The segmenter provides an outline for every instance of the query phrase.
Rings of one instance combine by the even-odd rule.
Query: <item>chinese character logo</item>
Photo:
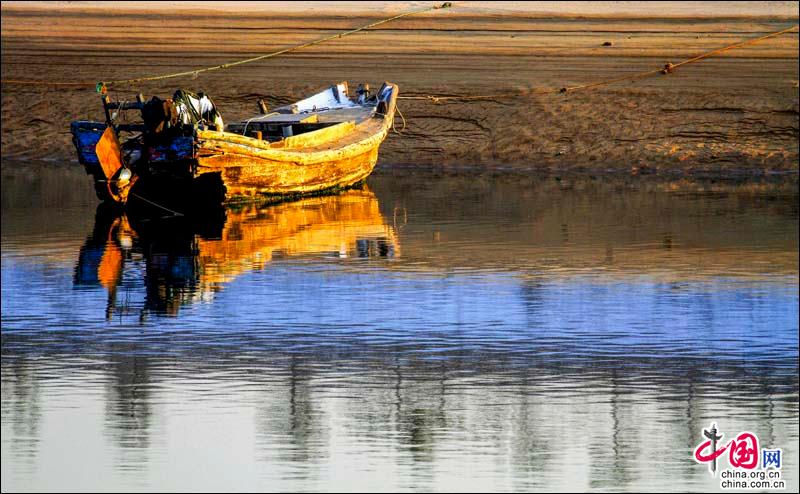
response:
[[[717,469],[717,459],[727,451],[729,464],[734,468],[755,469],[758,465],[759,460],[758,449],[758,440],[756,435],[750,432],[743,432],[718,449],[718,443],[724,436],[717,428],[714,422],[709,429],[703,429],[703,436],[708,439],[698,445],[694,452],[694,459],[700,463],[708,463],[710,473],[715,477]],[[780,454],[778,454],[778,463],[780,463]]]
[[[708,440],[700,444],[696,449],[694,454],[697,462],[704,463],[709,463],[709,470],[712,475],[716,475],[717,465],[717,457],[719,456],[725,451],[726,447],[717,450],[717,442],[722,439],[723,435],[717,435],[718,432],[715,423],[712,423],[710,429],[702,431],[704,435]],[[703,454],[710,445],[711,449],[710,454]]]
[[[734,468],[755,469],[758,465],[758,440],[754,434],[747,432],[743,432],[729,443],[730,448],[729,462]]]
[[[767,469],[765,468],[773,467],[776,469],[781,469],[781,449],[776,449],[772,450],[766,449],[762,449],[762,468]]]

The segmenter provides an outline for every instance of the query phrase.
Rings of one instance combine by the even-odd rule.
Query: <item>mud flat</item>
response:
[[[594,9],[588,13],[559,11],[553,6],[530,12],[502,2],[498,7],[466,1],[452,8],[402,19],[371,30],[275,58],[199,76],[114,88],[112,98],[133,99],[136,93],[170,95],[178,87],[210,93],[228,122],[254,114],[257,98],[265,98],[271,106],[287,103],[338,80],[366,81],[376,86],[385,79],[399,84],[402,96],[459,96],[467,99],[407,99],[398,103],[408,125],[402,134],[392,134],[381,147],[380,166],[561,172],[569,171],[730,175],[796,174],[798,169],[798,33],[794,32],[684,67],[672,74],[565,94],[535,94],[542,90],[585,84],[674,63],[742,39],[756,37],[797,24],[797,1],[755,11],[670,9],[660,3],[645,13]],[[268,4],[250,12],[245,4],[199,10],[171,1],[170,7],[152,11],[140,4],[98,8],[84,3],[50,5],[4,2],[2,9],[2,78],[77,82],[122,79],[200,68],[273,51],[328,35],[427,4],[413,2],[364,11],[352,5],[324,4],[313,9]],[[76,161],[68,126],[73,119],[102,119],[102,110],[93,88],[2,84],[2,157],[16,160]]]

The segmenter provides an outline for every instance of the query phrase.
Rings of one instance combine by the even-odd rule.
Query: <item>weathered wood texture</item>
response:
[[[278,142],[271,142],[227,132],[198,131],[197,174],[220,173],[230,196],[265,194],[306,194],[337,187],[347,187],[365,179],[372,171],[377,161],[379,147],[392,125],[398,91],[396,86],[391,85],[392,89],[385,114],[379,114],[360,123],[346,122],[284,139]]]

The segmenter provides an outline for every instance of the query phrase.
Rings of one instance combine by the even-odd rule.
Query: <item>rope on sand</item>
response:
[[[95,86],[95,83],[79,82],[58,82],[38,81],[26,80],[6,79],[2,79],[0,82],[4,84],[34,85],[61,86]]]
[[[186,76],[195,76],[200,73],[214,71],[275,57],[289,52],[309,47],[352,34],[376,27],[382,24],[408,16],[424,13],[430,11],[453,7],[450,1],[429,7],[403,13],[365,25],[361,27],[339,33],[316,40],[255,57],[204,68],[162,75],[120,80],[98,82],[56,82],[21,80],[4,80],[0,81],[5,84],[32,84],[62,86],[87,86],[96,87],[99,92],[104,88],[114,85],[119,85],[161,80]]]
[[[392,129],[396,134],[401,135],[402,135],[404,131],[405,131],[407,126],[406,124],[406,120],[399,108],[398,106],[395,106],[395,108],[402,120],[402,130],[398,131],[395,127],[395,122],[393,118],[392,121]]]
[[[573,86],[566,86],[559,89],[541,89],[528,93],[514,92],[516,93],[507,92],[491,95],[469,96],[438,96],[434,95],[398,96],[398,99],[421,100],[428,100],[435,104],[446,100],[468,101],[495,100],[510,96],[525,96],[531,94],[544,94],[565,93],[608,85],[618,82],[640,79],[659,74],[669,74],[678,68],[733,49],[756,43],[761,41],[797,30],[798,25],[756,38],[742,41],[695,56],[676,64],[668,63],[660,68],[596,82]]]
[[[660,68],[623,76],[596,82],[573,86],[567,86],[557,89],[538,89],[532,92],[507,92],[490,95],[461,96],[455,95],[422,95],[398,96],[398,99],[413,100],[427,100],[435,104],[445,101],[476,101],[495,100],[507,97],[517,97],[535,94],[546,94],[565,93],[604,86],[620,82],[638,80],[658,74],[668,74],[685,65],[697,62],[726,51],[742,47],[797,30],[799,26],[795,25],[757,38],[741,41],[710,51],[675,64],[668,63]],[[20,84],[62,86],[94,86],[100,91],[111,85],[129,84],[138,82],[153,81],[190,75],[195,76],[199,73],[223,69],[273,57],[303,48],[308,47],[355,33],[404,17],[429,11],[451,7],[450,1],[443,4],[404,13],[351,30],[260,56],[206,68],[163,75],[98,83],[92,82],[52,82],[8,79],[0,81],[4,84]]]
[[[496,100],[508,96],[522,96],[534,94],[550,94],[559,92],[561,90],[543,89],[539,89],[529,92],[506,92],[489,95],[473,95],[469,96],[447,95],[417,95],[407,96],[399,95],[397,99],[416,100],[428,100],[437,105],[441,101],[455,100],[460,101],[469,101]]]
[[[638,79],[648,77],[657,74],[668,74],[682,66],[697,62],[717,54],[730,50],[752,44],[799,29],[797,25],[791,27],[756,38],[742,41],[716,49],[686,60],[676,64],[667,63],[664,67],[614,79],[576,86],[560,88],[559,92],[567,92],[607,85],[629,79]]]

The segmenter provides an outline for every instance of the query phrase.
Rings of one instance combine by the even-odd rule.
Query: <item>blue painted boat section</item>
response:
[[[73,141],[76,147],[78,154],[79,162],[84,165],[99,165],[99,161],[96,152],[96,146],[106,128],[105,124],[96,122],[80,121],[76,121],[71,123],[71,132],[73,136]]]
[[[82,121],[76,121],[71,123],[71,131],[74,143],[78,153],[79,162],[89,168],[100,165],[96,152],[96,146],[106,128],[106,124],[98,122]],[[195,158],[195,140],[193,136],[178,136],[171,139],[168,144],[153,146],[148,149],[148,158],[151,163],[156,163],[189,160]]]
[[[194,137],[190,136],[180,136],[172,138],[168,145],[153,146],[149,150],[149,161],[152,163],[186,160],[194,159]]]

